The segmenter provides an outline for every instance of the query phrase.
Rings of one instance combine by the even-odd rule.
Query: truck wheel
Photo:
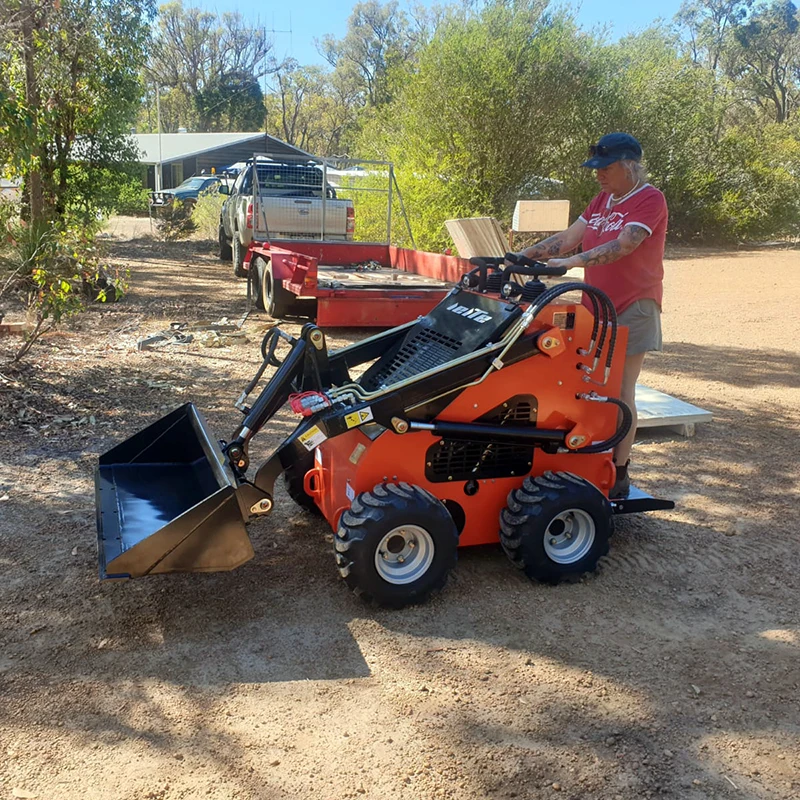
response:
[[[287,469],[284,473],[284,483],[288,494],[295,503],[302,508],[317,516],[322,517],[322,513],[312,497],[306,493],[304,486],[304,479],[306,472],[314,466],[314,457],[312,453],[307,457]]]
[[[271,265],[267,264],[263,270],[261,282],[261,290],[262,306],[271,317],[278,319],[286,316],[292,313],[295,302],[295,296],[283,287],[279,281],[275,280],[272,271]]]
[[[243,267],[245,253],[240,242],[238,231],[234,231],[232,243],[232,256],[234,268],[234,277],[246,277],[247,274]]]
[[[545,472],[544,476],[528,477],[521,488],[513,490],[508,497],[508,506],[502,510],[500,517],[500,541],[510,560],[530,578],[545,583],[556,584],[564,580],[575,580],[585,573],[594,571],[600,558],[608,552],[613,523],[610,503],[600,491],[588,481],[574,474]]]
[[[385,483],[376,485],[372,491],[359,494],[342,516],[335,537],[335,553],[339,572],[351,589],[365,600],[373,600],[383,606],[398,608],[422,602],[433,593],[442,589],[457,558],[458,532],[455,523],[443,504],[423,488],[405,483]]]
[[[219,251],[219,258],[223,261],[232,261],[232,247],[226,236],[223,224],[220,222],[218,231]]]

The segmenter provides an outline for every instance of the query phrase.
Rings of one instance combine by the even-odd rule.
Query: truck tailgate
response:
[[[267,230],[270,238],[286,237],[337,239],[346,239],[348,201],[338,200],[324,200],[325,225],[323,233],[323,199],[316,197],[292,197],[263,195],[258,198],[259,217],[258,224],[259,230]]]

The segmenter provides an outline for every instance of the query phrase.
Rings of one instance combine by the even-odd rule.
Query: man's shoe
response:
[[[609,494],[610,499],[624,498],[628,496],[631,484],[628,472],[628,468],[630,460],[623,465],[616,466],[616,476],[615,483]]]

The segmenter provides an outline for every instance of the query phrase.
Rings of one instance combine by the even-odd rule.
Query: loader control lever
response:
[[[505,256],[504,261],[507,265],[503,272],[503,279],[505,283],[512,274],[518,274],[530,276],[536,279],[543,275],[548,276],[561,276],[565,275],[567,271],[567,267],[551,267],[544,263],[530,259],[523,255],[509,252]]]
[[[474,268],[462,276],[460,283],[463,288],[470,289],[476,289],[480,292],[498,292],[502,285],[502,268],[504,264],[504,258],[482,257],[473,257],[469,259]]]

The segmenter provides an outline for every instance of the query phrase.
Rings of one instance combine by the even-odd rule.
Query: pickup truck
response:
[[[234,261],[234,273],[240,277],[247,276],[243,266],[247,250],[253,240],[254,229],[270,240],[281,239],[340,241],[352,241],[354,231],[354,209],[352,201],[337,199],[335,188],[330,185],[323,186],[323,170],[313,162],[301,163],[279,162],[263,156],[249,161],[237,178],[232,188],[221,186],[220,193],[229,195],[222,206],[219,223],[219,254],[221,259]],[[325,231],[321,231],[324,205]],[[254,197],[254,185],[258,193]]]

